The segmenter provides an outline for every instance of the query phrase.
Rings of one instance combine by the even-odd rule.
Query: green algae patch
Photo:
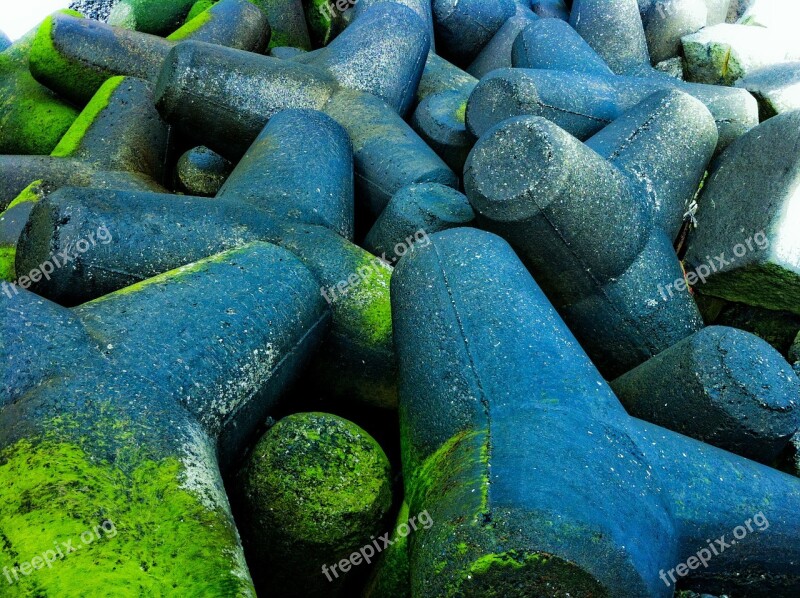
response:
[[[112,464],[91,457],[75,444],[47,439],[37,443],[22,440],[0,452],[0,529],[2,533],[2,567],[17,567],[61,546],[64,557],[15,581],[15,591],[21,596],[54,597],[86,594],[88,588],[100,588],[109,595],[134,597],[143,595],[230,596],[253,595],[251,584],[234,574],[235,558],[231,553],[239,545],[236,532],[225,513],[208,509],[198,498],[181,487],[182,465],[176,458],[139,459],[129,473]],[[74,550],[68,553],[64,543],[70,543]]]
[[[381,523],[391,506],[391,470],[387,457],[374,439],[357,425],[336,416],[322,413],[303,413],[289,416],[281,420],[266,433],[256,446],[245,470],[244,481],[245,493],[258,521],[270,523],[262,530],[270,542],[280,542],[285,549],[296,542],[318,544],[345,549],[360,547],[376,530],[375,525]]]
[[[240,518],[243,537],[249,560],[259,565],[253,574],[276,595],[298,596],[335,594],[346,578],[345,570],[325,576],[323,566],[334,566],[371,542],[381,533],[392,502],[390,463],[381,448],[361,427],[336,416],[322,413],[302,413],[288,416],[273,426],[257,444],[239,477],[244,512]]]
[[[38,202],[45,194],[44,183],[41,179],[33,182],[20,193],[8,206],[6,210],[10,209],[20,204],[28,202]]]
[[[702,293],[734,302],[777,311],[784,311],[800,315],[800,274],[795,269],[769,262],[763,262],[748,265],[742,268],[738,268],[710,277],[705,284],[697,289]]]
[[[460,124],[465,124],[466,117],[467,101],[464,101],[458,108],[455,113],[455,118]]]
[[[16,246],[0,245],[0,281],[12,282],[16,280],[15,259],[16,261]]]
[[[215,0],[198,0],[192,7],[189,12],[184,23],[187,24],[194,19],[199,15],[215,5],[218,2]]]
[[[108,77],[101,74],[89,72],[79,64],[71,61],[63,56],[54,43],[53,36],[54,18],[51,16],[44,20],[37,33],[30,51],[29,63],[31,72],[36,74],[38,80],[46,82],[51,81],[57,81],[62,85],[89,99],[102,85]]]
[[[126,80],[122,75],[111,78],[103,84],[86,107],[81,113],[51,154],[55,157],[70,157],[76,155],[81,148],[81,144],[88,131],[97,118],[108,106],[114,91]]]
[[[435,503],[443,493],[462,492],[457,495],[452,495],[452,500],[467,503],[464,510],[470,514],[472,523],[482,523],[489,514],[488,495],[489,489],[488,466],[488,435],[486,431],[462,431],[450,438],[434,453],[424,460],[420,466],[411,473],[406,482],[406,488],[409,504],[413,507]],[[408,450],[405,438],[403,463],[412,463]],[[478,492],[471,491],[477,485]]]
[[[212,20],[213,14],[206,10],[199,13],[196,17],[168,36],[166,39],[173,41],[180,41],[188,38]]]
[[[327,45],[344,29],[345,25],[344,18],[341,12],[335,7],[335,3],[330,0],[303,0],[303,4],[305,11],[307,25],[315,47],[322,47]]]
[[[185,19],[195,0],[121,0],[112,9],[107,22],[112,25],[157,35],[165,35],[180,25]]]
[[[364,592],[364,598],[410,598],[411,594],[410,579],[410,570],[408,536],[403,537],[396,534],[391,545],[383,551]],[[408,524],[410,512],[407,502],[403,502],[395,523],[395,531],[402,524]]]
[[[331,298],[334,322],[342,329],[351,331],[350,337],[359,339],[365,344],[374,345],[385,348],[391,348],[393,344],[393,334],[390,298],[390,282],[393,269],[378,258],[356,247],[347,247],[353,257],[351,264],[352,270],[351,275],[353,282],[346,280],[340,282],[344,283],[344,292],[340,294],[338,290],[336,296]]]
[[[609,596],[608,592],[593,576],[574,564],[557,557],[541,552],[521,552],[512,550],[508,552],[484,555],[473,561],[467,569],[457,587],[447,595],[460,595],[499,598],[511,595],[544,596],[551,598],[567,598],[576,596],[598,598]]]
[[[28,53],[33,41],[32,36],[29,44],[19,42],[0,55],[0,129],[0,153],[5,154],[48,155],[78,116],[77,110],[61,100],[53,93],[34,79],[28,67]]]
[[[143,291],[152,287],[158,287],[194,274],[198,272],[204,272],[215,264],[222,263],[237,255],[246,253],[255,243],[251,243],[242,247],[224,252],[215,255],[174,269],[153,277],[147,278],[142,281],[103,296],[85,304],[87,307],[111,299]]]

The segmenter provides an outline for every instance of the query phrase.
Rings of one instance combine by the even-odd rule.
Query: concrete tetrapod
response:
[[[402,259],[391,284],[400,377],[404,480],[410,512],[427,509],[435,525],[409,537],[412,596],[549,596],[672,597],[676,579],[687,587],[711,592],[744,589],[749,597],[792,596],[800,589],[800,481],[786,474],[628,416],[509,246],[496,236],[472,229],[454,229],[433,235],[431,244]]]
[[[0,554],[16,592],[57,596],[111,594],[119,596],[168,595],[255,596],[219,472],[234,465],[254,429],[266,418],[284,390],[300,372],[325,333],[330,316],[312,275],[291,253],[271,245],[253,244],[162,275],[69,311],[21,289],[12,297],[0,293],[0,356],[3,396],[0,412],[0,474],[4,480],[0,513],[5,538]],[[54,546],[60,541],[76,543],[81,550],[62,553],[63,562],[25,574],[24,562],[40,555],[55,562]],[[98,526],[116,532],[87,543]]]
[[[52,91],[37,82],[30,73],[29,64],[30,51],[37,32],[33,30],[0,52],[0,143],[0,154],[47,154],[53,149],[78,116],[78,109],[57,97]],[[80,13],[73,11],[64,12],[79,17]]]
[[[614,76],[606,63],[571,27],[551,19],[542,19],[524,29],[515,42],[512,58],[513,69],[499,69],[483,78],[470,98],[466,115],[468,129],[479,137],[491,126],[512,116],[532,114],[546,117],[581,139],[590,136],[649,95],[659,90],[676,89],[692,95],[704,103],[714,116],[719,131],[718,152],[758,123],[758,105],[750,93],[732,93],[729,88],[683,82],[668,76],[653,76],[654,71],[643,76]]]
[[[481,227],[498,233],[512,244],[603,374],[615,378],[703,327],[700,315],[685,287],[678,294],[658,292],[674,281],[683,280],[683,273],[672,247],[672,235],[683,208],[694,194],[716,145],[716,131],[710,115],[697,100],[675,90],[654,94],[585,145],[549,121],[539,117],[516,117],[503,122],[483,135],[471,153],[465,169],[465,188]],[[658,155],[650,151],[654,143],[658,146]],[[519,160],[526,164],[526,170],[519,170]]]
[[[33,206],[41,197],[64,185],[135,190],[165,191],[158,183],[162,180],[168,138],[166,125],[155,110],[150,83],[138,79],[115,77],[105,83],[49,156],[0,156],[0,208],[5,209],[0,215],[0,278],[12,281],[15,277],[15,247]]]
[[[237,477],[237,485],[242,495],[242,536],[257,588],[263,587],[266,593],[299,598],[347,596],[345,584],[353,574],[350,563],[342,570],[339,566],[366,545],[371,545],[354,563],[369,566],[369,553],[376,554],[370,540],[380,535],[392,502],[391,466],[381,447],[368,433],[348,420],[327,413],[296,413],[283,418],[268,430],[257,444]]]
[[[80,19],[64,14],[56,14],[48,18],[39,29],[31,51],[30,70],[37,81],[79,105],[85,104],[108,78],[121,75],[132,76],[155,82],[165,59],[171,48],[181,41],[193,40],[226,46],[247,51],[259,52],[264,50],[270,38],[270,28],[263,13],[247,0],[222,0],[165,39],[157,36],[114,27],[88,19]]]
[[[687,266],[696,272],[709,273],[697,288],[702,293],[750,305],[800,314],[800,236],[797,231],[800,220],[800,157],[797,150],[800,145],[800,111],[782,113],[766,121],[732,144],[718,160],[699,198],[701,220],[689,243],[686,255]]]
[[[741,330],[712,325],[683,340],[612,382],[612,387],[630,415],[766,464],[772,462],[787,445],[800,427],[800,381],[784,358],[764,340]]]
[[[40,294],[69,305],[81,303],[157,274],[250,241],[261,240],[277,243],[296,253],[319,281],[318,293],[329,301],[333,314],[332,331],[317,363],[319,383],[338,395],[351,393],[362,400],[388,408],[396,405],[394,356],[388,291],[391,268],[340,235],[352,227],[352,160],[346,136],[339,126],[323,114],[290,109],[273,118],[253,146],[253,154],[241,161],[216,198],[183,197],[167,194],[70,188],[57,191],[36,205],[18,245],[16,270],[28,273],[52,255],[71,250],[70,242],[83,237],[102,224],[117,232],[109,244],[100,245],[70,261],[31,286]],[[328,159],[337,169],[326,169]]]
[[[294,60],[282,60],[195,42],[179,43],[165,62],[157,87],[158,106],[168,121],[189,136],[200,134],[200,142],[231,159],[241,156],[269,119],[284,108],[311,108],[324,111],[342,125],[351,137],[355,154],[356,187],[362,202],[376,217],[398,189],[415,182],[438,182],[457,187],[458,179],[442,160],[417,136],[399,114],[413,102],[428,52],[427,27],[411,9],[392,3],[382,3],[371,8],[320,54],[310,52],[307,64],[299,64]],[[378,60],[383,68],[378,71],[373,67]]]

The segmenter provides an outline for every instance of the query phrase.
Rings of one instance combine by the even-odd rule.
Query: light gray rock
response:
[[[695,82],[720,85],[730,85],[759,68],[791,60],[800,59],[800,43],[781,32],[760,27],[752,27],[723,23],[683,37],[682,43],[686,64],[686,75],[688,80]]]

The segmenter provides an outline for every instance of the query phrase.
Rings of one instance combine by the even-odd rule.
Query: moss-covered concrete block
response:
[[[267,590],[288,597],[341,596],[348,579],[347,571],[338,570],[340,562],[368,545],[367,560],[357,559],[366,568],[375,552],[371,541],[383,531],[392,502],[391,470],[388,459],[377,442],[358,426],[337,416],[321,413],[301,413],[291,415],[277,422],[257,443],[239,475],[238,484],[242,497],[243,538],[250,562],[258,564],[256,582]]]
[[[191,149],[184,153],[177,162],[175,174],[178,186],[190,195],[201,196],[213,196],[217,194],[234,167],[232,163],[212,150],[203,146],[199,146]]]
[[[269,39],[270,28],[262,11],[246,0],[222,0],[174,32],[166,39],[97,22],[58,14],[49,17],[39,28],[31,50],[30,71],[39,82],[65,96],[78,105],[84,105],[107,79],[116,76],[132,76],[154,82],[170,49],[179,42],[193,40],[229,46],[255,52],[263,51]]]
[[[294,256],[272,245],[255,244],[184,267],[73,309],[65,309],[16,287],[4,286],[0,298],[3,326],[2,361],[12,367],[3,375],[0,408],[0,471],[2,503],[0,519],[4,535],[0,561],[13,577],[16,565],[53,549],[54,542],[73,542],[80,549],[64,556],[64,562],[14,578],[12,591],[19,595],[64,596],[82,594],[255,596],[221,478],[220,466],[229,469],[238,460],[251,435],[269,413],[322,337],[329,318],[328,308],[316,294],[316,281]],[[88,544],[83,537],[99,527],[107,531]],[[268,283],[272,277],[282,280],[280,288]]]
[[[37,31],[32,31],[0,53],[0,154],[31,154],[46,155],[53,149],[78,115],[78,109],[57,97],[54,93],[35,80],[29,71],[29,58]],[[74,11],[64,11],[61,13],[81,18],[81,14]]]

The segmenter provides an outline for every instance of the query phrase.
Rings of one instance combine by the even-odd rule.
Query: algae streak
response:
[[[51,154],[55,157],[72,157],[79,151],[81,143],[87,132],[101,112],[107,107],[114,92],[126,78],[122,76],[111,78],[103,84],[58,144]]]

